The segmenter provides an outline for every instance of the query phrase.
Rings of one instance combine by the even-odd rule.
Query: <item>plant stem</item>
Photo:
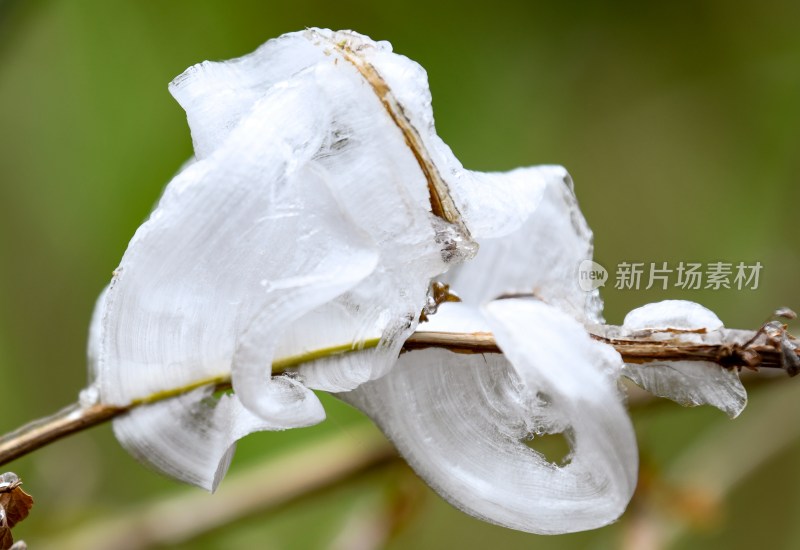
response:
[[[781,347],[781,342],[754,331],[722,329],[713,333],[713,341],[703,333],[674,331],[665,340],[663,332],[655,334],[650,332],[619,338],[610,336],[619,332],[617,327],[603,325],[595,328],[593,338],[613,346],[620,354],[625,362],[638,363],[673,361],[701,361],[714,363],[726,368],[749,368],[755,370],[761,367],[787,370],[790,375],[796,374],[786,362],[787,349]],[[228,389],[231,383],[229,374],[136,399],[127,406],[96,404],[88,406],[73,404],[50,416],[33,421],[0,438],[0,466],[66,436],[105,422],[123,414],[134,408],[180,395],[203,385],[213,385],[220,389]],[[431,348],[445,349],[455,353],[502,353],[492,333],[454,333],[418,331],[409,337],[403,347],[403,352]],[[378,346],[379,339],[371,339],[356,347],[350,345],[333,347],[279,360],[273,364],[273,374],[280,374],[303,363],[344,353],[353,353]],[[789,352],[800,361],[800,351],[795,343]]]
[[[355,67],[364,79],[371,87],[392,120],[401,132],[405,141],[416,160],[428,183],[429,195],[432,214],[456,226],[465,237],[469,237],[469,231],[463,221],[459,210],[450,194],[448,186],[442,177],[421,136],[409,118],[401,103],[397,100],[388,84],[372,64],[344,43],[332,43],[332,47],[342,55],[344,59]]]

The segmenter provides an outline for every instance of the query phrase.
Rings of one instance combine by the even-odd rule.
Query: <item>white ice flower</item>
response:
[[[403,341],[415,328],[431,278],[473,254],[475,246],[465,223],[487,232],[526,216],[539,202],[546,175],[537,169],[477,175],[463,169],[435,134],[425,73],[418,65],[359,34],[312,29],[274,39],[243,59],[193,66],[171,84],[171,90],[187,111],[197,156],[171,181],[154,212],[135,234],[106,293],[98,303],[92,349],[93,389],[103,403],[124,406],[183,388],[200,388],[171,402],[149,404],[114,422],[117,436],[132,453],[166,474],[208,488],[215,487],[225,470],[235,440],[249,432],[303,426],[323,420],[324,412],[310,388],[346,390],[385,374],[393,366]],[[359,347],[373,339],[381,339],[370,358],[327,373],[311,366],[301,369],[301,377],[269,377],[272,361],[330,347]],[[231,378],[235,394],[213,400],[213,382]],[[480,210],[469,202],[474,196],[487,198]]]
[[[154,212],[134,235],[107,290],[98,299],[88,346],[92,383],[82,399],[117,406],[139,405],[113,422],[118,439],[131,453],[163,474],[213,490],[225,474],[237,440],[252,432],[310,425],[325,418],[313,388],[332,392],[363,410],[378,423],[420,475],[455,506],[487,521],[535,533],[558,533],[595,528],[616,520],[627,504],[635,487],[637,463],[635,436],[617,385],[623,362],[612,346],[594,340],[586,329],[603,321],[598,291],[585,292],[578,286],[577,265],[592,256],[592,234],[578,207],[568,173],[559,166],[523,168],[501,174],[466,171],[435,132],[426,75],[421,66],[391,51],[391,46],[348,31],[308,30],[273,39],[242,59],[192,66],[169,87],[188,114],[196,155],[168,185]],[[399,354],[404,341],[416,330],[431,279],[445,277],[466,302],[443,307],[422,330],[493,333],[503,354],[463,355],[437,349]],[[525,441],[549,433],[563,433],[572,447],[564,464],[551,464]],[[292,367],[290,375],[272,376],[271,365]],[[233,392],[214,396],[224,382],[231,382]]]

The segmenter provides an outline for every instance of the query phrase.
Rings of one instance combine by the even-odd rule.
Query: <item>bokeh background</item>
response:
[[[563,163],[573,174],[580,203],[596,235],[596,259],[611,270],[620,262],[762,262],[758,290],[614,290],[613,283],[604,290],[607,320],[617,323],[635,306],[666,298],[693,299],[713,309],[729,327],[757,328],[776,306],[800,307],[800,234],[797,223],[800,200],[800,3],[769,0],[733,4],[729,2],[456,2],[240,1],[0,1],[0,423],[2,433],[73,402],[85,382],[85,345],[91,309],[131,237],[172,175],[191,154],[191,141],[183,113],[167,92],[167,83],[191,64],[246,54],[270,37],[311,26],[350,28],[391,43],[428,70],[438,131],[467,167],[491,171],[542,163]],[[175,546],[181,548],[348,548],[370,540],[369,518],[393,517],[396,529],[378,541],[388,548],[644,548],[645,542],[679,548],[800,548],[800,387],[795,380],[752,380],[750,406],[735,422],[715,410],[685,409],[668,402],[633,409],[642,458],[640,489],[625,516],[612,527],[569,536],[539,537],[494,527],[459,513],[415,481],[402,465],[392,463],[276,510],[259,512]],[[54,444],[11,465],[38,500],[31,516],[14,531],[32,546],[113,525],[109,518],[134,521],[149,504],[192,492],[144,469],[120,449],[107,425]],[[253,435],[240,445],[230,476],[322,437],[346,434],[366,420],[346,407],[328,400],[330,420],[320,427],[290,433]]]

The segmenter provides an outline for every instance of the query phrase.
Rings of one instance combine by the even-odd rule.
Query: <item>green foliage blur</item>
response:
[[[619,323],[632,307],[667,298],[691,299],[712,308],[729,327],[757,328],[778,305],[800,309],[800,232],[797,224],[800,201],[800,4],[770,0],[746,3],[706,2],[439,2],[209,1],[0,1],[0,433],[73,402],[85,382],[85,345],[91,309],[134,232],[180,165],[191,155],[191,140],[182,110],[167,92],[166,84],[193,63],[242,56],[273,36],[311,26],[351,28],[392,45],[428,69],[438,130],[466,167],[491,171],[542,163],[562,163],[572,172],[581,205],[596,235],[596,260],[613,272],[604,292],[608,322]],[[773,400],[778,387],[798,403],[786,418],[762,432],[762,441],[776,441],[800,419],[800,381],[782,379],[752,389],[750,407],[733,423],[715,410],[685,409],[669,402],[633,411],[643,462],[643,488],[620,523],[599,531],[559,537],[537,537],[488,525],[457,512],[426,489],[406,527],[393,538],[388,548],[646,548],[652,518],[688,526],[676,548],[800,548],[800,442],[793,436],[773,449],[705,517],[691,499],[669,498],[669,491],[651,490],[682,455],[718,434],[754,417]],[[30,517],[14,531],[30,544],[102,521],[105,516],[187,490],[142,468],[119,447],[107,425],[56,443],[10,465],[37,500]],[[353,504],[382,492],[389,474],[378,473],[274,513],[249,518],[179,547],[184,548],[327,548]],[[614,290],[613,267],[622,262],[762,262],[758,290]],[[364,419],[331,399],[327,423],[312,429],[250,436],[240,447],[230,474],[320,434],[341,431]],[[747,461],[755,446],[743,438],[726,461]]]

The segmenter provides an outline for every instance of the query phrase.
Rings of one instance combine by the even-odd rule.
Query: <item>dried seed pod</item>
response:
[[[33,504],[33,498],[21,489],[22,482],[14,472],[7,472],[0,475],[0,550],[7,550],[12,548],[19,549],[25,548],[24,542],[20,541],[14,545],[11,529],[18,523],[27,517]]]

